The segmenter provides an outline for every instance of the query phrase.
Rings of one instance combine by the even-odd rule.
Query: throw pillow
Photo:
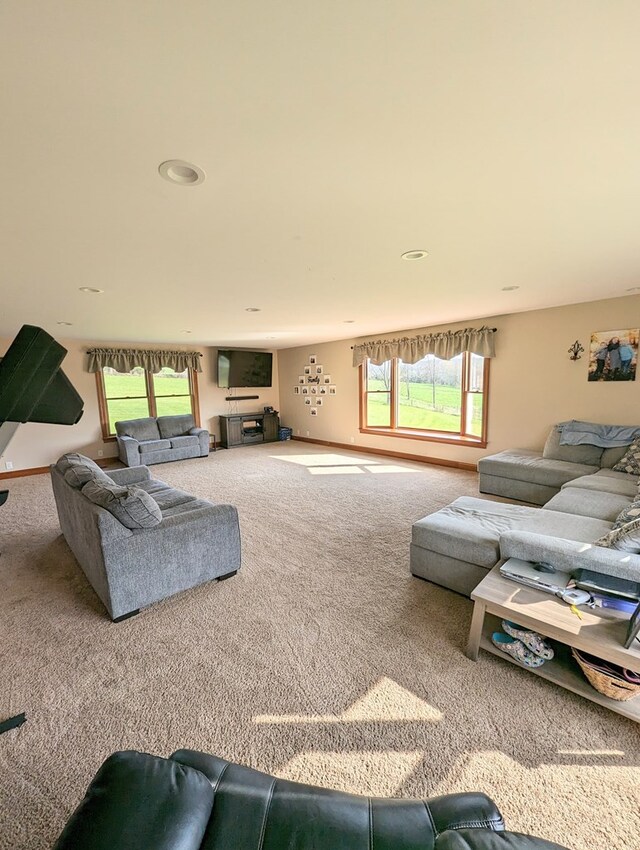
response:
[[[602,537],[595,541],[595,545],[606,548],[610,548],[636,554],[640,553],[640,518],[626,523],[618,528],[614,528]]]
[[[626,453],[630,445],[623,445],[625,446],[613,447],[604,449],[600,462],[601,468],[611,469],[620,462],[622,458]]]
[[[71,453],[67,453],[61,456],[56,463],[56,466],[63,475],[72,465],[83,465],[98,471],[101,471],[99,466],[94,461],[87,457],[76,452]]]
[[[88,482],[92,480],[102,481],[108,483],[112,481],[99,467],[90,467],[83,464],[71,464],[64,474],[65,481],[71,486],[76,489],[80,489]]]
[[[151,495],[139,487],[133,486],[119,486],[114,482],[106,483],[95,480],[89,480],[82,489],[82,493],[92,502],[104,508],[114,515],[124,526],[132,530],[153,528],[162,521],[161,509]]]
[[[640,519],[640,495],[620,512],[614,523],[612,530],[615,530],[636,519]]]
[[[543,451],[543,458],[548,459],[552,459],[594,466],[599,466],[603,450],[602,448],[597,446],[588,444],[576,445],[562,445],[560,442],[561,432],[556,424],[551,430],[546,441]]]
[[[624,472],[628,474],[640,476],[640,439],[637,439],[629,446],[625,454],[620,461],[613,466],[613,471]]]

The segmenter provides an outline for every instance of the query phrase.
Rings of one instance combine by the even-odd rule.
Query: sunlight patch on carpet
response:
[[[421,721],[436,722],[442,720],[442,714],[439,710],[387,677],[382,677],[371,689],[340,714],[318,715],[259,715],[254,718],[254,722],[259,723],[301,724],[308,723],[347,723],[373,721]]]
[[[388,796],[397,793],[420,764],[424,756],[424,751],[365,751],[348,753],[347,752],[306,752],[293,757],[277,774],[280,778],[294,781],[311,783],[349,792],[357,792],[375,796]]]
[[[365,460],[335,453],[322,453],[320,454],[309,454],[280,456],[276,455],[271,457],[275,459],[309,467],[328,466],[360,465],[364,463],[368,466],[373,464],[377,464],[377,461]]]

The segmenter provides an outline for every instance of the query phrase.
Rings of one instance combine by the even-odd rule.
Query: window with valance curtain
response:
[[[157,373],[164,367],[169,368],[178,373],[190,368],[197,372],[202,372],[200,361],[203,355],[199,352],[150,349],[104,348],[92,348],[87,351],[88,358],[87,371],[94,373],[108,367],[122,373],[129,372],[136,367],[141,367],[150,372]]]
[[[357,367],[368,359],[374,364],[379,365],[396,357],[408,364],[415,364],[430,354],[442,360],[449,360],[464,352],[469,352],[485,358],[495,357],[494,337],[496,328],[482,327],[478,329],[473,328],[409,337],[371,341],[353,346],[353,365]]]
[[[87,351],[87,370],[96,374],[97,389],[103,436],[106,440],[114,436],[116,421],[154,416],[190,413],[194,416],[195,423],[199,425],[199,409],[197,387],[197,372],[202,372],[200,352],[151,349],[117,348],[94,348]]]
[[[366,342],[353,346],[353,365],[360,367],[360,432],[415,439],[427,439],[483,447],[487,439],[487,399],[490,359],[495,355],[494,342],[495,329],[482,327],[402,338]]]

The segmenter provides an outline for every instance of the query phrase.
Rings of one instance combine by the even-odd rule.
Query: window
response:
[[[161,369],[157,374],[137,366],[128,373],[121,373],[110,367],[105,367],[96,373],[103,436],[106,438],[115,436],[115,422],[126,419],[192,413],[198,425],[199,417],[196,372],[189,367],[179,374],[167,367]]]
[[[414,364],[406,364],[397,357],[376,366],[368,360],[361,366],[361,383],[362,397],[360,430],[396,436],[449,441],[483,447],[486,443],[487,396],[489,369],[489,359],[465,352],[448,361],[429,355]]]

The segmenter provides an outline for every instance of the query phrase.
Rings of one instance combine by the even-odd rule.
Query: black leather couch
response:
[[[104,762],[56,844],[54,850],[558,850],[558,845],[523,835],[504,832],[503,818],[493,802],[482,793],[453,794],[426,800],[368,798],[283,780],[200,752],[180,750],[167,759],[136,752],[117,752]]]

